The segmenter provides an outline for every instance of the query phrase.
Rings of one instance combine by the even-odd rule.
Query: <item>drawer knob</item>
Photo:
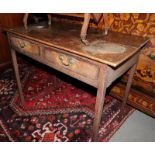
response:
[[[70,66],[75,62],[73,58],[69,58],[64,56],[65,55],[60,55],[59,58],[61,62],[64,66]]]

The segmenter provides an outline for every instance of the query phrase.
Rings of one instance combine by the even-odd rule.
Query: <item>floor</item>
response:
[[[124,123],[121,127],[114,135],[111,139],[110,142],[155,142],[155,119],[139,111],[135,111]]]

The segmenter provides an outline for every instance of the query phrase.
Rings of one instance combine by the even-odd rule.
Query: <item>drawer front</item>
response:
[[[11,36],[10,39],[12,46],[16,49],[21,52],[35,55],[39,55],[40,53],[40,51],[39,46],[34,43],[32,43],[24,39],[22,39],[14,37]]]
[[[45,49],[43,53],[43,55],[44,59],[48,60],[51,63],[55,64],[56,66],[65,68],[81,75],[87,78],[93,79],[97,79],[98,75],[98,73],[99,69],[98,69],[97,65],[91,63],[82,59],[66,54],[62,53],[64,52],[55,51],[55,49]]]

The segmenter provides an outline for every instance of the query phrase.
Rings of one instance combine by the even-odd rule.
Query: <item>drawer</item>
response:
[[[62,52],[57,51],[57,49],[50,49],[46,48],[44,51],[42,56],[48,61],[51,63],[52,63],[58,68],[66,69],[75,72],[72,74],[76,73],[81,75],[87,78],[93,79],[97,79],[98,78],[98,74],[99,70],[98,66],[92,63],[87,60],[82,59]]]
[[[40,54],[40,50],[39,46],[34,43],[28,41],[22,38],[22,39],[14,37],[11,36],[10,38],[11,44],[14,48],[20,52],[31,54],[35,55],[39,55]]]

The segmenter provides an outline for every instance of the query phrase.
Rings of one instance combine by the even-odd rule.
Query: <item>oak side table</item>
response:
[[[44,27],[30,26],[28,31],[25,30],[24,27],[20,27],[13,29],[6,29],[8,38],[10,44],[10,48],[19,92],[22,103],[24,100],[21,84],[19,76],[18,64],[17,63],[16,52],[23,54],[33,59],[49,66],[63,73],[75,78],[92,86],[97,88],[97,92],[94,116],[92,136],[92,141],[98,141],[98,135],[102,111],[105,97],[106,89],[118,78],[125,73],[131,68],[123,100],[123,104],[125,104],[127,100],[131,85],[138,58],[140,51],[144,45],[148,42],[148,38],[130,35],[109,31],[108,35],[105,36],[101,33],[93,29],[90,29],[89,36],[90,45],[86,46],[80,40],[79,34],[80,30],[78,25],[74,25],[54,23],[51,28]]]

